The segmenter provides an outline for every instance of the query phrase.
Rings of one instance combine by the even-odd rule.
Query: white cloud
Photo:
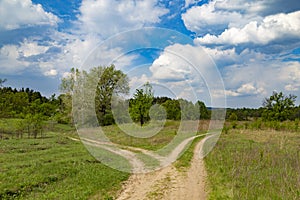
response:
[[[153,77],[159,80],[185,80],[186,77],[187,79],[187,76],[190,76],[192,70],[190,64],[188,63],[177,55],[170,52],[168,52],[159,56],[159,58],[155,60],[149,70],[153,73]]]
[[[248,83],[244,84],[239,88],[237,90],[238,93],[243,94],[252,94],[250,95],[256,94],[260,94],[264,92],[264,89],[262,87],[258,88],[257,88],[251,83]]]
[[[20,52],[24,57],[28,57],[45,53],[49,48],[49,46],[44,46],[40,45],[35,41],[29,42],[31,41],[24,40],[20,47],[18,49]]]
[[[134,90],[138,88],[147,82],[150,82],[151,81],[149,77],[147,75],[143,74],[140,76],[135,76],[130,78],[129,87],[130,85],[131,90],[136,91]]]
[[[108,47],[102,43],[100,38],[93,34],[91,34],[80,37],[76,36],[78,35],[62,36],[69,38],[69,42],[63,45],[57,44],[51,44],[62,50],[61,52],[50,57],[45,63],[47,63],[47,70],[51,69],[55,69],[61,76],[67,75],[68,72],[72,67],[84,70],[88,70],[93,67],[102,66],[113,64],[119,69],[130,65],[136,57],[135,55],[124,55],[123,49],[118,47]],[[40,63],[40,67],[43,68],[43,67]]]
[[[186,27],[190,30],[198,34],[210,33],[214,34],[220,31],[222,31],[228,27],[241,27],[245,25],[250,20],[259,20],[262,18],[256,13],[249,12],[247,9],[257,7],[260,2],[252,2],[250,3],[243,0],[236,1],[227,0],[223,1],[210,1],[209,3],[198,6],[191,7],[187,12],[182,14],[182,19]]]
[[[261,23],[256,21],[252,21],[245,25],[244,27],[240,28],[233,27],[225,30],[223,33],[217,36],[208,34],[203,37],[198,38],[198,41],[202,44],[231,44],[235,45],[239,44],[248,43],[262,44],[264,45],[276,40],[291,38],[300,38],[299,31],[300,33],[300,11],[286,14],[281,13],[281,14],[272,15],[265,17]]]
[[[295,85],[289,84],[285,86],[285,90],[290,91],[298,91],[300,86],[300,85]]]
[[[59,18],[53,14],[48,12],[45,12],[41,5],[39,4],[33,4],[31,0],[1,0],[0,3],[0,30],[3,29],[8,30],[17,29],[24,26],[26,27],[30,26],[41,25],[51,25],[51,26],[55,25],[59,22]]]
[[[247,95],[247,99],[236,99],[233,106],[246,105],[250,105],[257,106],[261,105],[261,101],[270,94],[268,92],[276,90],[277,91],[281,91],[285,93],[291,92],[296,95],[300,96],[299,90],[300,84],[300,62],[282,62],[276,59],[270,60],[261,60],[259,59],[254,62],[246,61],[242,64],[236,65],[232,65],[225,68],[223,73],[224,81],[226,88],[230,88],[227,94],[228,96],[239,97]]]
[[[300,63],[298,62],[289,62],[285,67],[281,69],[279,79],[284,82],[286,83],[285,88],[285,90],[290,91],[298,91],[300,87]]]
[[[39,60],[29,60],[30,56],[34,56],[38,55],[43,56],[45,52],[49,49],[49,46],[46,46],[40,45],[35,41],[31,41],[25,40],[18,45],[4,45],[0,50],[0,65],[1,73],[6,74],[13,74],[21,72],[25,69],[29,67],[40,67],[41,69],[45,68],[44,63]],[[47,67],[47,69],[52,68],[55,66],[50,66],[52,67]]]
[[[30,63],[22,60],[20,60],[20,53],[18,49],[18,46],[14,45],[4,45],[0,50],[0,69],[1,73],[8,74],[18,73],[26,68],[30,65]]]
[[[58,70],[52,69],[50,70],[45,72],[44,75],[47,76],[56,76],[58,74],[57,71]]]
[[[292,93],[300,97],[299,89],[300,87],[300,63],[296,61],[283,62],[281,56],[276,56],[276,57],[268,55],[249,49],[245,49],[241,52],[238,53],[235,48],[227,49],[223,49],[219,47],[213,49],[206,47],[204,49],[212,58],[221,70],[222,75],[226,89],[225,93],[227,97],[229,107],[236,107],[245,106],[256,107],[261,105],[262,100],[270,94],[268,92],[276,90],[286,93]],[[211,91],[211,95],[217,98],[222,91],[218,90]]]
[[[280,77],[279,78],[284,81],[291,81],[300,83],[300,63],[298,62],[288,62],[285,67],[281,69],[280,73]]]
[[[219,90],[224,89],[224,86],[218,70],[208,54],[204,51],[202,47],[189,45],[175,44],[165,48],[161,54],[152,64],[149,69],[152,73],[151,80],[155,80],[169,88],[177,97],[187,98],[193,101],[197,99],[205,99],[205,102],[210,102],[210,105],[214,105],[225,106],[221,99],[213,101],[210,97],[210,92],[213,90]]]
[[[130,30],[142,27],[146,25],[151,25],[160,22],[160,17],[166,14],[169,11],[163,7],[158,5],[158,0],[141,0],[137,1],[131,0],[126,1],[110,0],[100,0],[96,1],[92,0],[87,0],[82,2],[80,9],[81,14],[78,16],[80,23],[79,25],[81,30],[86,33],[97,33],[106,38],[118,33],[122,31]]]
[[[187,8],[192,5],[196,3],[202,1],[200,0],[185,0],[185,6],[183,7]]]

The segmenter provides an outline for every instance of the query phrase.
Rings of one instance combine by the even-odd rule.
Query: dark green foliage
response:
[[[196,104],[198,106],[200,114],[200,119],[210,119],[210,115],[208,110],[205,104],[203,104],[205,103],[201,101],[197,101]]]
[[[236,117],[237,115],[237,120],[240,121],[255,119],[256,119],[262,116],[263,110],[263,108],[256,108],[258,109],[252,108],[247,108],[243,107],[245,108],[234,108],[236,109],[231,108],[227,108],[226,111],[226,119],[229,119],[232,113],[235,113]]]
[[[130,102],[130,106],[129,110],[131,118],[135,121],[138,121],[142,127],[147,121],[149,121],[150,120],[149,111],[152,105],[153,99],[153,92],[152,87],[149,83],[145,83],[141,89],[137,89],[135,94],[134,94],[133,98]]]
[[[238,119],[238,115],[237,117],[236,112],[235,114],[234,112],[230,114],[229,119],[231,121],[237,121]]]
[[[272,120],[279,121],[283,121],[289,119],[293,112],[293,109],[295,105],[296,96],[291,94],[287,96],[285,96],[282,92],[276,93],[278,92],[273,92],[273,93],[269,98],[265,98],[263,105],[265,109],[263,113],[263,117],[265,120],[269,120],[274,121]]]
[[[58,107],[58,103],[55,98],[51,99],[44,97],[38,92],[29,89],[29,88],[17,90],[10,87],[2,87],[0,90],[0,117],[5,118],[17,117],[18,118],[24,118],[28,114],[36,114],[38,113],[44,116],[49,118],[54,116]]]
[[[181,111],[180,104],[178,100],[172,99],[173,100],[168,100],[161,105],[166,109],[167,115],[167,119],[176,120],[180,120],[181,118]]]
[[[127,75],[122,72],[121,70],[117,70],[114,65],[112,65],[108,67],[98,67],[91,70],[89,75],[93,75],[97,74],[99,80],[96,89],[95,105],[96,113],[98,120],[100,125],[109,125],[115,123],[111,111],[111,104],[113,95],[128,94],[129,90],[129,83]]]

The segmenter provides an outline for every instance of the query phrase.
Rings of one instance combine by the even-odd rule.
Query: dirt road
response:
[[[144,174],[133,174],[129,179],[124,186],[117,200],[157,200],[155,199],[163,200],[199,200],[206,199],[206,192],[205,187],[206,173],[203,160],[200,157],[199,153],[204,141],[205,140],[201,140],[196,146],[194,152],[194,156],[191,162],[191,167],[185,172],[179,171],[172,165],[168,166],[157,171],[152,172]]]

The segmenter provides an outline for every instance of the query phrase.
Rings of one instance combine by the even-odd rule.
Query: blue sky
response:
[[[113,62],[117,68],[122,69],[129,74],[132,91],[147,81],[156,85],[155,90],[157,94],[193,100],[198,98],[204,101],[208,105],[221,105],[222,99],[225,93],[228,107],[257,107],[261,106],[263,98],[269,96],[274,91],[282,91],[287,94],[291,93],[298,96],[297,105],[300,101],[300,2],[292,0],[264,0],[258,1],[236,0],[212,0],[208,1],[186,0],[165,1],[161,0],[102,0],[68,1],[54,0],[50,1],[38,0],[0,0],[0,78],[8,79],[5,85],[15,87],[28,87],[41,91],[44,95],[49,96],[54,93],[59,93],[59,85],[62,77],[67,76],[71,67],[86,69],[94,65],[105,65]],[[146,27],[159,27],[164,29],[142,29]]]

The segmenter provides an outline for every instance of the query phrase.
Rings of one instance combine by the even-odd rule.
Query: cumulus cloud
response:
[[[45,72],[44,75],[47,76],[56,76],[57,74],[57,70],[53,69],[50,70]]]
[[[113,35],[123,31],[139,28],[146,25],[151,25],[160,22],[160,17],[168,13],[168,10],[162,6],[158,5],[158,0],[147,0],[133,1],[135,0],[124,1],[110,0],[112,1],[102,0],[95,1],[93,0],[87,0],[82,2],[80,9],[81,14],[78,16],[79,20],[79,25],[82,31],[86,33],[90,32],[99,34],[103,37],[106,38]]]
[[[247,96],[246,100],[240,103],[258,106],[261,102],[260,100],[269,95],[268,92],[276,90],[279,91],[288,92],[292,91],[295,95],[299,96],[300,76],[300,62],[283,62],[275,59],[273,60],[257,60],[254,62],[246,62],[242,64],[236,65],[232,65],[225,68],[223,74],[225,86],[230,92],[226,94],[229,96]]]
[[[50,46],[41,45],[36,41],[32,41],[25,39],[24,41],[18,44],[10,45],[4,45],[0,50],[0,65],[1,73],[6,74],[13,74],[21,72],[25,69],[29,67],[37,67],[41,69],[43,69],[45,65],[44,64],[42,57],[44,57],[47,51],[48,49],[49,51]],[[55,67],[56,66],[50,66],[52,67],[47,67],[47,69]]]
[[[198,34],[210,33],[214,34],[219,32],[223,30],[229,26],[237,25],[241,25],[245,24],[250,16],[246,15],[242,15],[240,12],[233,10],[219,10],[215,7],[217,2],[212,1],[207,4],[200,6],[195,6],[187,10],[187,12],[182,14],[182,19],[186,27],[190,30]]]
[[[223,49],[219,47],[215,48],[211,48],[205,47],[204,50],[209,54],[220,69],[225,86],[225,93],[227,97],[229,107],[247,106],[256,107],[261,105],[261,100],[271,94],[267,93],[276,90],[286,93],[290,92],[300,97],[299,89],[300,87],[300,63],[297,61],[283,61],[281,56],[276,57],[264,54],[251,49],[245,49],[239,53],[235,48]],[[216,98],[220,96],[221,90],[212,90],[210,94]]]
[[[256,21],[252,21],[247,24],[241,28],[235,28],[235,27],[227,29],[221,34],[217,36],[208,34],[203,37],[198,38],[198,41],[202,44],[232,44],[234,45],[246,43],[251,43],[260,44],[264,45],[276,40],[280,40],[290,38],[300,38],[299,31],[300,33],[300,11],[296,11],[296,12],[285,14],[282,13],[265,17],[261,23]]]
[[[300,87],[300,63],[298,62],[289,62],[286,67],[281,69],[280,71],[280,75],[279,80],[280,80],[286,83],[285,88],[285,90],[290,91],[298,91]]]
[[[47,25],[54,26],[59,22],[59,18],[53,14],[45,11],[40,4],[33,4],[31,0],[0,0],[0,30],[8,30],[17,29],[23,27],[33,26],[38,25]]]
[[[258,88],[257,88],[251,83],[247,83],[245,84],[244,84],[239,88],[237,90],[238,93],[243,94],[259,94],[264,92],[264,89],[262,87]]]
[[[175,44],[166,47],[159,57],[153,62],[149,69],[152,74],[151,79],[165,85],[172,90],[177,97],[184,97],[193,100],[201,98],[210,103],[210,105],[218,104],[220,106],[224,106],[224,102],[222,102],[221,97],[219,102],[214,102],[210,97],[210,92],[214,90],[220,90],[224,89],[224,86],[220,76],[220,74],[214,63],[209,55],[204,51],[202,47],[189,45]]]
[[[28,62],[20,59],[20,53],[18,49],[18,46],[14,45],[4,45],[0,50],[0,69],[1,73],[8,74],[17,73],[23,70],[29,66],[31,64]]]
[[[138,88],[144,84],[151,81],[149,77],[145,74],[140,75],[142,76],[134,76],[130,78],[129,85],[131,89],[131,90],[135,91],[136,88]]]
[[[217,70],[209,55],[206,53],[202,47],[189,45],[175,44],[165,48],[163,52],[153,63],[149,68],[153,75],[153,78],[160,80],[178,80],[176,81],[185,80],[192,80],[196,81],[196,80],[200,81],[199,77],[205,78],[213,84],[214,75],[211,71]]]
[[[21,44],[18,50],[24,57],[28,57],[45,53],[50,47],[48,46],[39,45],[37,41],[29,41],[25,39]]]
[[[190,30],[200,35],[207,34],[216,34],[222,32],[226,29],[235,27],[238,28],[244,27],[248,22],[255,21],[260,22],[265,16],[272,15],[280,13],[288,13],[296,11],[300,9],[300,2],[292,0],[279,0],[259,1],[237,0],[212,0],[200,6],[194,6],[189,9],[184,13],[182,14],[182,18],[186,27]],[[186,2],[188,5],[189,1]]]

